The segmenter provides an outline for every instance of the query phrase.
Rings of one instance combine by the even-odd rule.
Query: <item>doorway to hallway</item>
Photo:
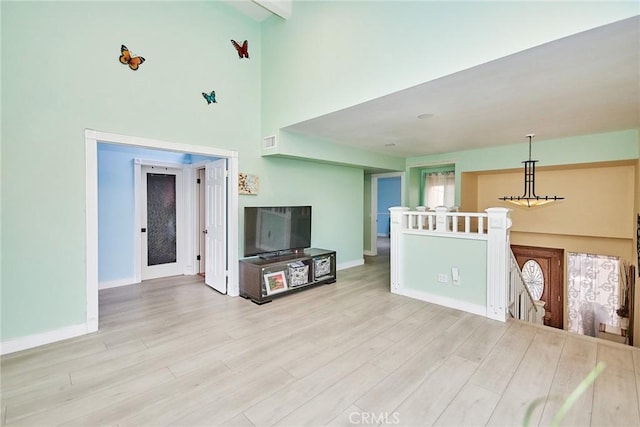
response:
[[[237,188],[238,157],[235,151],[218,149],[115,134],[86,130],[85,135],[86,185],[86,222],[87,226],[86,241],[87,272],[86,279],[87,331],[93,332],[98,330],[99,315],[98,298],[100,265],[99,260],[98,177],[98,144],[103,143],[147,149],[218,158],[225,164],[222,183],[225,191],[216,194],[223,194],[226,201],[223,215],[217,215],[216,219],[225,221],[224,234],[225,238],[223,242],[225,255],[217,257],[219,267],[224,268],[220,275],[224,278],[224,288],[230,296],[238,296],[238,269],[237,265],[238,255],[238,204],[237,191],[227,191],[231,188]],[[198,252],[195,232],[187,232],[185,236],[186,258],[189,262],[183,269],[186,274],[196,274],[195,252]],[[186,195],[186,203],[191,206],[195,204],[193,194]],[[195,230],[195,214],[186,219]],[[131,232],[136,231],[139,236],[142,226],[135,230],[131,226]],[[190,169],[195,181],[195,169]],[[139,248],[136,253],[141,255],[141,248]]]
[[[389,236],[390,230],[390,217],[388,208],[394,206],[404,206],[404,194],[405,192],[404,173],[400,172],[376,174],[371,175],[371,204],[369,210],[371,222],[369,230],[365,230],[365,236],[370,235],[369,244],[370,250],[366,251],[367,255],[375,256],[378,252],[378,237]]]

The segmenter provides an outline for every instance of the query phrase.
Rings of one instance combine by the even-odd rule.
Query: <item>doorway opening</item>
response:
[[[527,284],[532,291],[532,297],[545,302],[544,325],[560,329],[564,329],[564,291],[563,270],[564,250],[560,249],[515,245],[511,245],[511,248]]]
[[[239,295],[238,282],[238,200],[237,191],[230,191],[237,188],[238,164],[238,155],[235,151],[115,134],[85,130],[86,194],[86,314],[87,333],[98,331],[99,316],[98,307],[99,281],[98,163],[98,145],[102,143],[179,153],[219,159],[194,165],[205,169],[205,181],[209,179],[210,197],[205,194],[206,203],[224,203],[224,208],[210,214],[212,232],[209,241],[212,254],[214,249],[226,255],[215,258],[214,262],[209,262],[212,273],[222,278],[226,292],[230,297]],[[193,232],[185,234],[187,253],[195,259],[198,242],[194,232],[199,226],[193,225]],[[195,211],[195,198],[192,191],[186,195],[186,202],[191,208],[189,222],[193,224],[196,216]],[[197,274],[198,263],[190,262],[191,267],[186,273]],[[189,168],[190,176],[196,177],[197,167]],[[143,227],[138,227],[136,231],[140,233]],[[205,212],[213,210],[205,208]],[[141,250],[135,250],[140,255]]]
[[[390,219],[390,215],[388,208],[394,206],[404,206],[405,185],[403,172],[395,172],[393,173],[387,173],[371,175],[371,203],[370,210],[371,226],[369,232],[370,240],[369,244],[370,250],[365,255],[377,256],[379,251],[388,252],[389,245]]]

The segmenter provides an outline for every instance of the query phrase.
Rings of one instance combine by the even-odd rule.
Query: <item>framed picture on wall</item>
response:
[[[266,294],[271,295],[281,292],[285,291],[288,289],[286,277],[284,271],[277,272],[264,274],[264,279]]]
[[[239,194],[244,195],[257,195],[259,186],[259,178],[257,175],[253,175],[244,173],[239,173],[238,182],[239,190]]]

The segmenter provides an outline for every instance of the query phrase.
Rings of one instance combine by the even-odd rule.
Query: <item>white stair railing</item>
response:
[[[496,207],[486,209],[485,213],[451,212],[446,207],[438,207],[431,211],[423,209],[412,211],[406,207],[393,207],[389,209],[391,214],[390,288],[392,292],[464,310],[478,314],[482,312],[486,317],[503,322],[510,316],[520,320],[542,325],[545,313],[544,302],[535,300],[525,282],[514,255],[510,248],[509,232],[512,224],[509,209]],[[423,244],[431,249],[438,242],[433,237],[481,241],[486,242],[486,309],[486,313],[473,304],[459,304],[457,299],[441,295],[440,286],[434,287],[428,279],[425,284],[415,278],[425,274],[424,269],[419,262],[403,262],[402,257],[413,260],[418,259],[410,253],[401,250],[406,239],[411,238],[412,244]],[[430,268],[428,275],[434,273],[434,268]],[[413,287],[406,285],[411,282]]]
[[[437,207],[432,211],[427,211],[423,210],[417,211],[409,211],[403,212],[407,219],[405,229],[409,231],[441,232],[449,234],[454,233],[459,233],[467,235],[471,235],[486,236],[485,224],[488,217],[488,213],[472,213],[466,212],[462,213],[449,211],[446,207]]]
[[[522,274],[515,257],[510,249],[509,287],[508,302],[508,307],[510,315],[517,319],[537,324],[543,324],[543,320],[545,312],[544,305],[544,301],[539,301],[534,299],[531,294],[528,287],[524,281]]]

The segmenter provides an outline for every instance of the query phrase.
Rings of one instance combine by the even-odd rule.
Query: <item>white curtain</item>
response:
[[[591,336],[598,336],[600,322],[617,327],[619,323],[619,318],[616,313],[616,309],[620,307],[620,294],[619,283],[620,261],[618,257],[578,253],[568,253],[568,302],[569,316],[568,329],[573,332]]]
[[[455,172],[439,172],[437,173],[430,173],[425,176],[424,205],[431,209],[440,206],[452,207],[455,203]]]

